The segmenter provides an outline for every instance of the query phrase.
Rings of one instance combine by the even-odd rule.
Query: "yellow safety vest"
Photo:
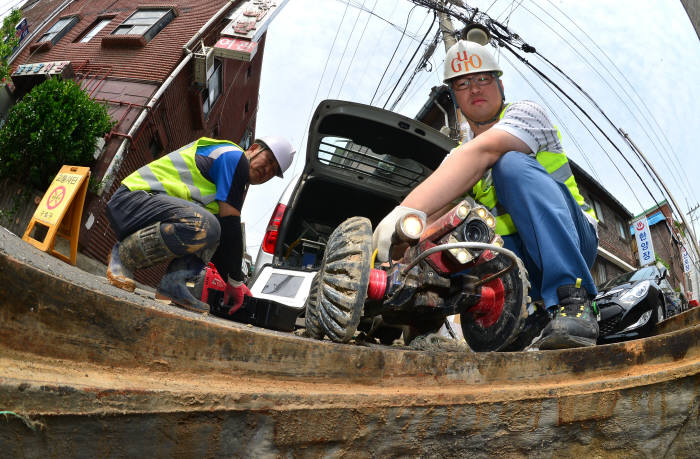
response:
[[[219,203],[215,200],[216,188],[215,184],[204,177],[196,166],[195,157],[198,148],[213,145],[221,145],[221,147],[211,152],[208,156],[215,158],[228,151],[235,150],[242,151],[244,150],[233,142],[203,137],[142,167],[125,178],[122,182],[130,191],[142,190],[166,193],[171,196],[199,203],[214,214],[219,214]]]
[[[555,180],[565,184],[583,211],[587,213],[597,220],[594,209],[587,204],[579,191],[568,160],[564,153],[556,153],[545,151],[536,153],[536,159]],[[472,189],[475,200],[487,207],[494,216],[496,220],[496,233],[500,235],[508,235],[518,232],[514,224],[511,217],[498,202],[494,184],[485,184],[483,177]],[[499,120],[503,117],[508,105],[500,113]],[[558,129],[555,127],[559,139],[561,139]]]

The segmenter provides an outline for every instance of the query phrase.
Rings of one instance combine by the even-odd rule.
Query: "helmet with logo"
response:
[[[460,40],[447,51],[444,67],[444,82],[446,83],[453,78],[474,73],[489,72],[497,72],[499,77],[503,74],[502,70],[497,62],[487,47],[475,42],[464,40]]]
[[[256,143],[261,144],[269,149],[273,154],[279,164],[280,170],[278,177],[282,178],[284,173],[292,163],[296,151],[292,144],[285,138],[277,136],[267,136],[258,138],[253,142]]]

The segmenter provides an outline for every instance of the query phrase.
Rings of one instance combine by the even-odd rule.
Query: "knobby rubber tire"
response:
[[[369,283],[372,242],[372,227],[369,219],[362,217],[353,217],[340,224],[329,236],[319,277],[318,295],[319,299],[318,316],[323,333],[333,341],[342,343],[347,342],[352,338],[360,322]]]
[[[483,328],[470,317],[468,311],[461,315],[461,325],[464,337],[472,350],[479,352],[499,351],[507,348],[509,344],[515,340],[521,332],[528,314],[527,309],[527,304],[530,300],[528,295],[530,286],[527,271],[518,257],[516,265],[512,270],[500,277],[506,292],[503,310],[497,322],[488,328]],[[510,259],[502,255],[497,255],[494,259],[470,269],[470,274],[476,275],[481,278],[499,271],[510,264]]]
[[[305,303],[305,325],[306,333],[309,337],[321,340],[325,336],[319,320],[319,314],[318,310],[319,306],[319,293],[318,291],[320,283],[320,276],[318,273],[312,280],[310,291]]]

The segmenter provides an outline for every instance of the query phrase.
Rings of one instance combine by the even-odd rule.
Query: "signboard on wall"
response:
[[[241,39],[257,42],[265,31],[274,18],[287,2],[289,0],[247,0],[239,4],[231,13],[227,18],[231,22],[222,30],[221,35]]]
[[[44,62],[24,64],[20,65],[11,76],[14,78],[23,76],[46,75],[52,76],[55,75],[60,75],[65,78],[71,78],[74,74],[70,61],[53,61],[51,62]]]
[[[240,60],[250,62],[257,52],[258,43],[254,41],[244,40],[231,37],[221,37],[214,46],[214,56],[216,57]]]
[[[644,266],[655,262],[656,258],[648,222],[646,217],[643,217],[631,223],[634,229],[640,262],[640,266]]]
[[[683,273],[687,273],[691,271],[691,262],[690,257],[685,247],[683,245],[681,248],[682,255]]]

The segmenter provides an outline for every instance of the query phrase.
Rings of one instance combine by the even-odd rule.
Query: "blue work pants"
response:
[[[531,282],[531,297],[535,300],[542,298],[547,308],[557,305],[559,301],[556,290],[559,286],[575,284],[578,277],[590,295],[598,294],[590,271],[597,254],[598,238],[594,227],[588,220],[565,184],[555,181],[535,158],[520,152],[512,151],[503,155],[492,167],[492,175],[499,202],[511,216],[518,232],[504,237],[504,246],[513,251],[523,260]]]

